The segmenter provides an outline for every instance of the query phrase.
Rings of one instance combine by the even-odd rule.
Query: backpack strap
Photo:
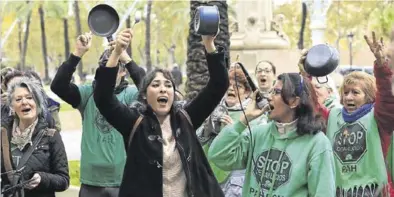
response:
[[[10,153],[10,147],[8,135],[8,131],[4,128],[1,128],[1,133],[2,151],[3,159],[5,171],[7,172],[7,176],[10,182],[12,182],[13,177],[11,172],[14,170],[12,165]]]
[[[136,130],[140,124],[143,119],[144,116],[142,115],[141,114],[134,124],[130,134],[128,142],[128,145],[129,147],[131,143],[134,135],[136,131]]]
[[[17,170],[19,170],[24,167],[27,162],[34,151],[37,147],[43,137],[47,134],[48,130],[46,129],[42,130],[39,130],[39,132],[35,138],[34,139],[32,143],[32,144],[23,155],[17,167]]]

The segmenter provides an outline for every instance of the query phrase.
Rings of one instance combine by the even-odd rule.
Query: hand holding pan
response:
[[[88,18],[88,24],[90,29],[92,33],[98,36],[107,38],[109,43],[110,42],[114,40],[113,39],[112,35],[115,33],[119,26],[120,21],[119,16],[116,10],[112,7],[106,4],[99,4],[92,8],[89,13]]]

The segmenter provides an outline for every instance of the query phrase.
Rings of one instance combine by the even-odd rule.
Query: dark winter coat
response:
[[[114,91],[116,75],[118,68],[114,68],[102,67],[97,70],[96,77],[96,85],[94,96],[95,102],[100,112],[107,120],[112,125],[123,135],[125,144],[128,145],[129,134],[136,121],[141,114],[144,117],[137,129],[131,143],[127,148],[127,159],[122,183],[120,188],[119,197],[139,197],[143,196],[156,197],[163,197],[163,176],[162,172],[163,160],[163,154],[162,133],[159,121],[151,107],[143,104],[128,107],[120,103],[114,95]],[[187,187],[188,197],[225,197],[211,169],[200,144],[196,136],[195,131],[210,114],[218,104],[224,95],[228,87],[229,83],[225,60],[223,51],[215,54],[207,54],[208,69],[211,77],[206,87],[189,103],[182,108],[173,107],[170,112],[172,129],[176,142],[176,147],[180,154],[183,168],[187,178]]]
[[[38,173],[41,177],[41,182],[37,187],[31,190],[24,189],[25,197],[54,197],[56,192],[65,191],[69,186],[69,175],[68,162],[63,142],[59,132],[54,129],[49,129],[44,118],[41,118],[37,124],[32,137],[32,142],[37,137],[38,131],[47,130],[47,132],[43,137],[37,147],[33,152],[26,164],[22,172],[21,181],[26,181],[32,178],[35,173]],[[8,150],[3,150],[3,145],[1,148],[2,153],[1,158],[1,168],[2,172],[6,171],[4,163],[5,157],[4,158],[5,151],[9,151],[9,160],[14,171],[16,168],[12,159],[10,146]],[[9,144],[11,145],[12,127],[13,123],[12,121],[6,124],[2,124],[1,131],[3,136],[4,136],[3,132],[7,132]],[[3,187],[10,184],[10,178],[5,174],[1,176],[2,180],[1,185]],[[26,151],[30,145],[26,145],[23,151]]]

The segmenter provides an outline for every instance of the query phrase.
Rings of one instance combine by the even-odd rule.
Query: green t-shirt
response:
[[[83,120],[82,122],[83,128],[81,147],[80,176],[80,182],[88,185],[106,187],[119,187],[123,176],[124,167],[126,160],[126,152],[122,135],[108,123],[98,110],[94,101],[93,94],[92,95],[93,89],[92,85],[83,85],[78,87],[81,97],[81,102],[78,108],[81,113]],[[138,91],[135,86],[129,86],[120,93],[116,95],[120,102],[126,105],[130,105],[136,98]]]
[[[343,120],[341,108],[333,108],[330,112],[327,128],[327,136],[330,140],[333,148],[335,162],[336,176],[336,182],[337,192],[341,194],[350,192],[356,196],[368,193],[370,196],[374,196],[379,190],[387,184],[387,179],[386,168],[382,150],[380,136],[374,116],[374,109],[353,123],[347,123]]]
[[[246,127],[241,122],[237,121],[232,125],[226,126],[219,134],[212,143],[208,153],[208,158],[218,166],[225,170],[233,170],[246,168],[245,180],[242,193],[243,197],[259,196],[259,190],[263,197],[301,197],[310,196],[331,197],[335,196],[334,167],[334,162],[331,145],[324,133],[320,132],[314,135],[307,134],[300,136],[294,130],[282,135],[277,131],[275,123],[271,121],[267,124],[254,126],[251,129],[252,135],[244,131]]]

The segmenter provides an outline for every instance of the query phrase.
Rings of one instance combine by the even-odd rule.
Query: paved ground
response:
[[[61,134],[65,147],[68,159],[69,160],[80,160],[81,152],[80,146],[81,142],[82,131],[78,130],[72,130],[68,131],[62,131]]]

